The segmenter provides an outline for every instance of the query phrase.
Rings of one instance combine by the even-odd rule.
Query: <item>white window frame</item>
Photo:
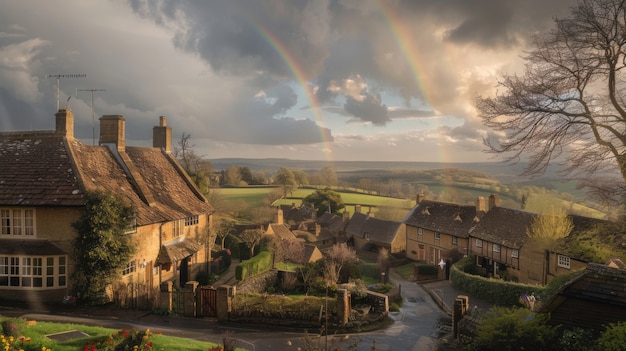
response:
[[[458,238],[456,236],[452,236],[452,245],[458,245]]]
[[[0,237],[4,238],[25,237],[35,237],[36,229],[35,210],[31,208],[0,208]]]
[[[436,231],[434,233],[434,240],[439,241],[440,239],[440,232]]]
[[[199,216],[197,215],[196,215],[189,217],[185,218],[185,226],[199,225]]]
[[[122,271],[122,275],[125,276],[130,274],[136,272],[137,264],[136,260],[131,260]]]
[[[501,251],[501,246],[499,244],[495,244],[495,242],[492,246],[492,251],[495,253],[500,253]]]
[[[483,241],[480,239],[475,239],[475,246],[481,248],[483,247]]]
[[[423,235],[423,229],[422,228],[418,228],[418,235],[421,236]]]
[[[519,258],[519,250],[517,249],[512,249],[511,256],[513,258]]]
[[[571,267],[571,261],[570,257],[563,255],[557,255],[557,264],[558,266],[563,268],[570,269]]]
[[[0,256],[0,289],[13,289],[17,288],[30,289],[55,289],[67,286],[67,260],[66,256],[7,256]]]

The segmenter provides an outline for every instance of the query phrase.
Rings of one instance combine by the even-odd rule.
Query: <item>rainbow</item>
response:
[[[417,86],[424,96],[424,102],[430,106],[431,101],[431,97],[427,88],[431,82],[428,80],[428,76],[424,74],[427,70],[422,67],[417,46],[412,37],[411,30],[406,20],[402,19],[400,14],[393,6],[391,2],[384,0],[377,0],[376,2],[382,14],[385,21],[390,29],[395,42],[400,49],[403,55],[406,59]]]
[[[256,21],[251,21],[251,23],[265,41],[270,44],[286,64],[296,81],[302,88],[314,114],[315,119],[320,128],[321,139],[324,145],[323,150],[328,160],[332,151],[330,134],[325,126],[319,100],[313,90],[304,70],[281,40],[268,29],[264,26]]]

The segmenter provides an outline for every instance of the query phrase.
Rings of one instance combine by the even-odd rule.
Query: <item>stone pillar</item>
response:
[[[347,289],[338,289],[337,292],[337,305],[336,303],[338,324],[342,326],[348,325],[349,318],[351,314],[351,295]]]
[[[459,335],[458,324],[461,319],[463,319],[469,308],[469,300],[468,296],[464,295],[458,295],[454,302],[453,310],[452,312],[453,318],[452,323],[453,333],[453,337],[456,339]]]
[[[183,288],[184,303],[183,307],[184,307],[183,311],[184,316],[189,317],[196,317],[196,292],[199,282],[195,281],[188,281]]]
[[[171,281],[167,281],[160,284],[159,307],[163,310],[170,312],[172,311],[172,300],[173,284]]]
[[[230,313],[232,309],[232,301],[236,293],[236,286],[223,285],[218,288],[217,295],[217,301],[216,305],[217,313],[217,317],[218,321],[223,322],[229,320]]]

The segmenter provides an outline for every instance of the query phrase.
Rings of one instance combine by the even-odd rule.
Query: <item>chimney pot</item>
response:
[[[495,207],[499,206],[500,202],[500,200],[498,196],[494,194],[491,194],[489,197],[489,210],[490,210]]]
[[[165,150],[165,152],[170,153],[172,150],[172,128],[166,125],[166,116],[159,116],[159,126],[153,127],[153,147],[157,148],[161,148]]]
[[[125,118],[120,115],[105,115],[100,118],[100,139],[99,141],[100,145],[112,143],[116,144],[117,150],[120,151],[125,151]]]
[[[483,196],[479,196],[477,197],[476,206],[476,211],[479,212],[486,212],[487,208],[486,207],[485,199]]]
[[[71,109],[67,108],[68,109],[59,109],[55,116],[56,117],[55,122],[56,124],[55,129],[55,133],[70,138],[74,138],[74,117]]]

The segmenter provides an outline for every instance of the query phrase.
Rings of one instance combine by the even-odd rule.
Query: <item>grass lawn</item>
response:
[[[392,268],[400,275],[400,276],[407,280],[411,280],[413,279],[414,271],[414,267],[415,263],[413,262],[408,264]]]
[[[113,350],[111,343],[117,345],[129,336],[139,335],[142,345],[151,345],[151,350],[169,350],[176,351],[190,350],[207,351],[218,344],[189,339],[162,335],[156,330],[120,330],[108,328],[75,324],[33,321],[29,321],[19,318],[11,318],[0,316],[0,321],[5,322],[13,328],[15,337],[12,342],[7,339],[0,338],[0,350],[46,351],[106,350]],[[53,337],[52,334],[62,333],[74,330],[75,337],[68,340]],[[90,348],[84,348],[87,344]],[[147,334],[142,338],[143,333]],[[95,344],[95,348],[90,347]],[[140,350],[145,349],[140,346]]]

